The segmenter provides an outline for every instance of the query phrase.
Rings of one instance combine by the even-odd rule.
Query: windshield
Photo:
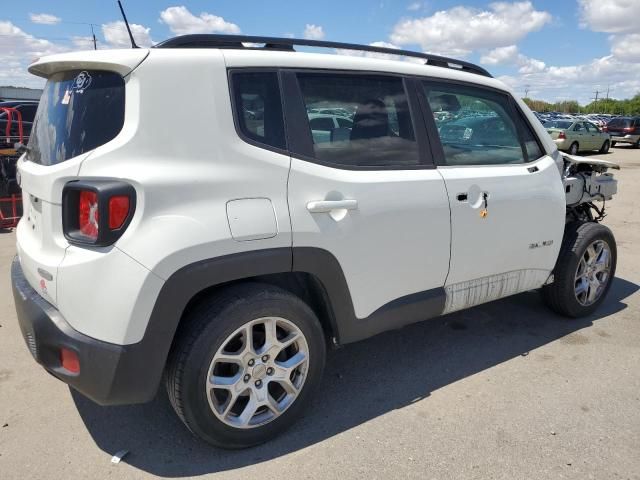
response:
[[[548,128],[566,129],[570,128],[573,123],[574,122],[568,121],[557,120],[553,120],[544,124],[545,127]]]
[[[124,122],[125,91],[123,78],[118,74],[113,72],[86,70],[74,70],[54,74],[47,80],[37,112],[30,138],[27,160],[44,165],[53,165],[94,149],[113,139],[120,131]]]

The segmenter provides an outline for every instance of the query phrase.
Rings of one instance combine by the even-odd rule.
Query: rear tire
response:
[[[611,147],[615,147],[617,142],[616,141],[612,141],[611,143]]]
[[[599,151],[599,153],[603,154],[607,154],[609,152],[610,146],[610,141],[606,139]]]
[[[640,148],[640,138],[633,144],[633,148],[637,149]]]
[[[609,228],[594,222],[581,223],[576,222],[566,225],[563,241],[554,271],[554,282],[543,287],[542,292],[545,303],[555,312],[568,317],[576,318],[588,315],[595,311],[605,298],[615,274],[617,258],[617,252],[615,238]]]
[[[569,150],[569,154],[572,155],[577,155],[579,151],[579,145],[577,142],[573,142],[570,146]]]
[[[231,449],[251,447],[271,439],[290,427],[301,414],[309,402],[320,381],[325,363],[326,349],[323,331],[315,314],[301,299],[279,288],[266,284],[248,283],[227,289],[205,300],[187,314],[171,350],[166,373],[166,386],[171,404],[179,417],[192,433],[214,446]]]

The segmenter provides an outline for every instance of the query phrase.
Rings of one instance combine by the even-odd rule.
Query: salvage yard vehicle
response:
[[[612,146],[614,146],[618,143],[625,143],[630,144],[635,148],[640,148],[640,117],[617,117],[608,122],[606,126],[606,130],[611,136]]]
[[[599,222],[617,187],[610,162],[561,154],[543,127],[519,98],[481,67],[463,61],[415,52],[324,41],[218,35],[185,35],[148,48],[67,53],[48,56],[31,64],[28,71],[47,79],[26,154],[19,161],[25,214],[17,229],[17,255],[11,273],[18,321],[30,352],[47,371],[103,406],[151,401],[163,381],[175,411],[191,432],[213,445],[239,449],[264,442],[286,429],[303,413],[321,379],[327,348],[362,340],[385,331],[537,288],[553,311],[570,318],[592,314],[604,300],[616,270],[616,243],[611,231]],[[317,141],[310,126],[310,105],[330,105],[354,113],[350,126]],[[400,55],[421,59],[424,64],[293,51],[297,45]],[[164,97],[181,85],[181,111],[190,113],[191,122],[167,122]]]
[[[608,153],[611,146],[611,142],[610,135],[602,130],[593,123],[579,119],[569,120],[560,119],[547,122],[544,125],[559,150],[566,151],[573,155],[581,151],[591,151],[596,150],[604,154]]]

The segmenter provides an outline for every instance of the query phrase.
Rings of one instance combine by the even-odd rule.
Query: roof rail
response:
[[[464,61],[420,52],[383,47],[347,43],[304,39],[234,35],[208,34],[191,34],[171,38],[155,45],[154,48],[212,48],[235,49],[295,51],[294,46],[303,46],[319,48],[326,48],[352,50],[419,58],[426,59],[425,64],[440,67],[463,71],[489,77],[493,77],[488,71],[477,65]],[[262,44],[262,46],[247,46],[243,44]]]

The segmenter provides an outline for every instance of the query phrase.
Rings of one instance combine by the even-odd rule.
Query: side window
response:
[[[281,99],[277,72],[234,72],[231,76],[232,90],[234,97],[234,107],[237,126],[241,135],[252,141],[280,149],[286,149],[285,132]]]
[[[321,161],[341,166],[382,167],[402,167],[419,165],[418,145],[416,141],[406,94],[402,79],[397,77],[369,75],[300,73],[298,79],[309,119],[309,124],[313,138],[314,156]],[[323,121],[321,129],[317,111],[335,113],[322,114],[321,118],[330,120],[332,124],[329,132],[323,128],[328,122]]]
[[[517,113],[515,117],[508,96],[479,88],[459,85],[424,82],[425,94],[433,114],[444,152],[446,165],[481,165],[516,164],[539,158],[542,154],[541,150],[525,120]]]
[[[576,123],[573,129],[574,131],[579,132],[583,132],[584,130],[583,123],[581,122],[577,122],[579,123]]]
[[[336,119],[339,127],[342,128],[352,128],[353,122],[350,120],[346,118],[337,117]]]

